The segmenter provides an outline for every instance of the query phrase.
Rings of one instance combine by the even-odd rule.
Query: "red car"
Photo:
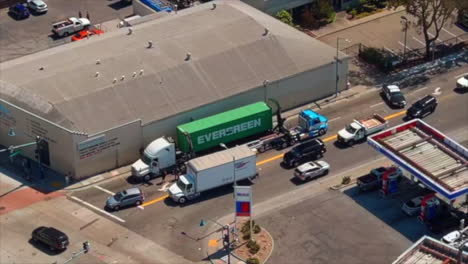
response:
[[[83,30],[79,32],[72,36],[71,40],[73,41],[77,41],[95,35],[99,35],[104,33],[104,31],[97,29],[90,29],[86,30]]]

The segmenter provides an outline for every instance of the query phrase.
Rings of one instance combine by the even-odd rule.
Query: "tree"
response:
[[[457,7],[461,7],[466,0],[389,0],[388,4],[390,8],[396,8],[401,5],[405,7],[407,12],[416,18],[416,23],[413,25],[423,33],[426,46],[426,58],[429,59],[430,57],[431,48],[439,36],[440,32]],[[429,30],[434,31],[433,35]]]
[[[294,26],[293,21],[292,15],[287,11],[286,10],[282,10],[275,14],[276,18],[277,18],[283,22],[291,26]]]

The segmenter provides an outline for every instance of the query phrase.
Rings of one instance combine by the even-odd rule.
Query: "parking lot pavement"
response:
[[[115,180],[108,182],[94,185],[83,190],[71,192],[68,195],[71,199],[81,205],[113,220],[121,223],[125,223],[129,216],[144,215],[144,211],[145,203],[141,206],[132,206],[116,211],[110,211],[105,208],[106,199],[114,194],[127,188],[136,187],[140,188],[145,195],[145,201],[151,201],[155,199],[166,195],[168,187],[174,179],[174,176],[167,176],[165,182],[162,182],[161,178],[154,179],[147,183],[143,182],[128,182],[127,178],[123,177],[116,178]]]
[[[411,22],[410,25],[416,24],[416,19],[410,15],[403,12],[398,12],[393,14],[382,17],[339,31],[319,37],[318,39],[326,43],[331,46],[336,47],[336,41],[338,37],[347,39],[351,41],[350,43],[340,42],[340,49],[342,50],[347,47],[360,43],[370,47],[383,48],[395,54],[403,53],[405,45],[404,32],[402,29],[401,16],[404,15]],[[455,21],[449,20],[441,31],[436,43],[438,44],[442,42],[453,38],[457,36],[463,35],[458,41],[468,40],[468,35],[466,31],[453,23]],[[425,46],[424,38],[422,33],[418,33],[416,28],[409,26],[407,31],[406,52],[424,48]],[[430,36],[433,36],[435,30],[430,30]]]
[[[49,10],[46,14],[40,15],[32,15],[28,18],[23,20],[15,20],[7,14],[8,8],[0,10],[0,45],[1,49],[0,56],[0,62],[33,53],[69,42],[71,37],[56,39],[51,38],[51,27],[52,23],[72,16],[77,17],[80,11],[84,17],[88,13],[91,21],[94,25],[118,18],[122,19],[132,14],[133,10],[132,5],[121,5],[119,0],[103,0],[99,1],[81,0],[68,1],[66,0],[44,0],[48,5]]]
[[[354,264],[363,263],[390,263],[395,259],[412,243],[392,228],[386,225],[344,194],[338,191],[328,191],[320,195],[297,204],[283,209],[264,217],[260,217],[257,221],[271,233],[275,240],[275,247],[270,260],[273,263],[350,263]]]

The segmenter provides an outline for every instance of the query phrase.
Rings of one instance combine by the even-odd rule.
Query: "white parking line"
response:
[[[444,28],[442,28],[442,30],[454,37],[455,37],[457,36]]]
[[[341,119],[341,117],[338,117],[328,120],[328,122],[337,121],[335,120]]]
[[[418,39],[414,37],[412,37],[413,39],[421,44],[425,47],[427,45],[425,43]]]
[[[398,42],[401,46],[405,47],[405,46],[402,42],[398,41]],[[411,51],[414,49],[409,48],[411,47],[406,46],[406,50],[407,49]]]
[[[432,37],[436,36],[432,34],[430,34],[432,33],[428,32],[428,35]],[[443,41],[438,38],[437,39],[437,40],[437,41],[441,42]]]
[[[123,223],[127,222],[126,221],[118,217],[103,210],[85,201],[81,200],[81,199],[74,196],[71,196],[72,199],[89,207],[102,213]]]
[[[116,194],[112,192],[97,185],[93,186],[97,189],[98,189],[111,195],[115,195]]]
[[[378,106],[384,103],[385,102],[380,102],[378,103],[377,103],[373,105],[370,106],[370,108],[373,108]]]
[[[465,73],[458,75],[453,78],[456,79],[457,79],[463,76],[468,75],[468,73]]]
[[[428,88],[429,87],[424,87],[419,89],[418,89],[410,93],[411,95],[424,90]]]

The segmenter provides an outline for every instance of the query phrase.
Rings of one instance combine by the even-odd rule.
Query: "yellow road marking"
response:
[[[269,162],[283,157],[284,155],[284,153],[277,155],[273,157],[269,158],[265,160],[260,161],[255,164],[258,166]]]
[[[277,155],[267,159],[260,161],[256,163],[257,166],[282,158],[284,155],[284,153]],[[143,207],[159,202],[163,200],[169,196],[170,195],[165,195],[163,196],[155,199],[142,204]],[[406,110],[403,110],[403,111],[384,117],[385,120],[387,120],[395,118],[400,116],[406,114]],[[327,142],[337,139],[337,134],[333,135],[323,139],[323,142]]]
[[[396,117],[406,114],[407,111],[405,110],[398,112],[394,114],[392,114],[383,118],[386,120],[389,120]]]
[[[157,198],[153,200],[147,202],[141,205],[144,207],[145,207],[152,204],[156,203],[165,199],[170,195],[164,195],[164,196]]]

